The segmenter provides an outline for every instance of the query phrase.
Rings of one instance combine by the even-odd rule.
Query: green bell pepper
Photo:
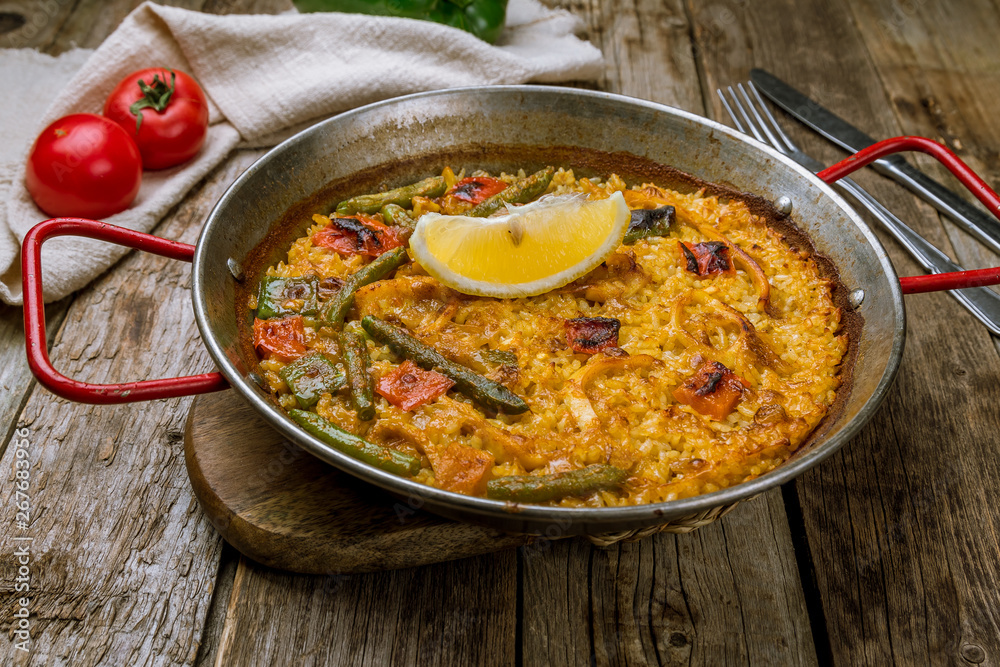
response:
[[[261,319],[268,319],[296,315],[311,316],[318,313],[318,285],[319,279],[315,276],[308,276],[296,278],[285,278],[269,276],[262,279],[259,288],[257,308],[257,317]]]
[[[340,389],[345,383],[345,375],[336,365],[319,352],[302,357],[281,369],[279,375],[291,389],[300,407],[306,409],[317,403],[323,393],[332,393]]]
[[[391,16],[432,21],[464,30],[489,43],[494,43],[499,37],[505,23],[507,0],[292,0],[299,12],[339,12]]]

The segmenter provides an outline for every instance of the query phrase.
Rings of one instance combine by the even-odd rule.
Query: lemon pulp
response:
[[[510,210],[507,214],[488,218],[477,218],[429,213],[420,217],[409,246],[414,256],[430,274],[446,285],[466,294],[507,298],[537,295],[565,285],[595,268],[619,246],[629,223],[630,212],[621,193],[617,192],[608,199],[589,201],[579,195],[551,196]]]

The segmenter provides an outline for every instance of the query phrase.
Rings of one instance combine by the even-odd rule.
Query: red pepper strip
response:
[[[719,362],[709,361],[703,365],[679,387],[673,391],[673,396],[679,403],[690,406],[698,412],[718,421],[723,421],[733,410],[743,395],[744,387],[750,387],[748,383]]]
[[[343,255],[363,255],[376,257],[388,251],[403,245],[398,236],[397,231],[364,214],[358,214],[347,216],[339,216],[331,218],[331,225],[315,233],[312,238],[314,245],[329,248]]]
[[[405,411],[410,411],[435,399],[446,392],[455,384],[453,380],[439,373],[422,369],[407,359],[403,364],[380,378],[376,386],[376,391],[394,405]]]
[[[689,245],[682,242],[678,242],[686,270],[701,276],[736,273],[729,256],[729,248],[722,242],[706,242]]]
[[[566,331],[568,343],[573,351],[579,353],[594,354],[610,348],[617,348],[620,323],[618,319],[599,317],[592,318],[584,317],[565,320],[564,324]]]
[[[288,362],[303,356],[306,352],[303,319],[300,315],[281,319],[261,320],[256,318],[253,325],[254,337],[254,345],[262,352],[270,353],[283,361]]]
[[[459,181],[447,191],[445,196],[450,196],[475,205],[506,189],[509,184],[501,180],[489,177],[468,177]]]
[[[468,495],[480,496],[485,494],[489,475],[495,462],[494,456],[490,452],[452,443],[446,446],[428,451],[428,457],[431,461],[436,483],[442,489]]]

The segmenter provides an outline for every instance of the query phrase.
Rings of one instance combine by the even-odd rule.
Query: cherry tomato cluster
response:
[[[103,116],[94,114],[73,114],[59,119],[44,129],[35,142],[29,154],[26,172],[26,186],[36,204],[49,216],[105,217],[126,209],[135,198],[140,188],[143,169],[151,170],[164,169],[188,161],[198,153],[204,142],[208,125],[207,99],[197,82],[184,72],[163,68],[147,68],[130,74],[118,84],[106,101]]]

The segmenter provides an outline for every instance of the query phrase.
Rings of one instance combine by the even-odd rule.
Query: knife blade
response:
[[[877,171],[899,182],[936,208],[995,252],[1000,253],[1000,223],[989,214],[977,208],[946,187],[909,164],[903,157],[897,154],[876,161],[872,165]],[[856,152],[876,143],[875,139],[823,107],[799,91],[764,70],[752,69],[750,75],[751,80],[758,89],[784,110],[832,142],[852,152]]]

